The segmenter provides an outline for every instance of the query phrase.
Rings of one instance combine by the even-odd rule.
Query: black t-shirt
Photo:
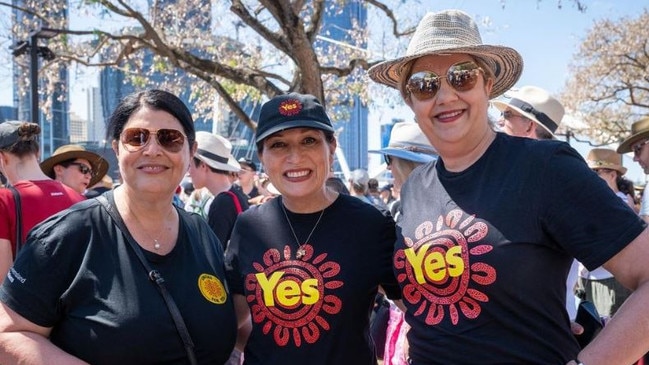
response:
[[[240,213],[237,208],[234,200],[234,196],[227,192],[221,192],[214,197],[208,212],[208,223],[218,238],[224,250],[227,248],[236,219]],[[246,211],[249,207],[248,198],[238,185],[232,185],[229,191],[235,195],[239,203],[240,211]]]
[[[566,143],[510,137],[498,132],[496,139],[479,160],[462,172],[453,173],[446,170],[442,159],[419,168],[412,173],[401,191],[402,215],[397,225],[399,234],[394,261],[395,273],[400,280],[407,321],[412,327],[408,334],[412,364],[564,364],[575,357],[580,349],[570,330],[569,319],[565,309],[566,278],[574,256],[590,268],[596,268],[612,257],[641,233],[645,225],[586,164],[581,156]]]
[[[298,246],[281,207],[282,197],[251,208],[240,216],[235,226],[226,255],[228,281],[233,292],[245,296],[252,315],[253,329],[245,350],[245,364],[283,365],[287,364],[336,365],[341,364],[372,365],[376,364],[373,344],[368,331],[369,318],[379,283],[383,286],[391,297],[399,295],[391,265],[395,236],[394,222],[388,214],[353,197],[340,194],[336,201],[326,208],[308,243],[304,244],[306,255],[299,259],[295,258]],[[286,210],[299,241],[306,240],[320,216],[320,212],[308,214],[297,214]]]
[[[32,230],[23,249],[0,289],[0,300],[33,323],[46,327],[53,327],[50,338],[53,344],[91,364],[187,364],[187,355],[168,309],[156,285],[152,282],[128,242],[96,199],[90,199],[50,218]],[[183,317],[195,346],[196,356],[200,364],[222,364],[227,360],[233,348],[236,335],[236,322],[232,300],[225,281],[222,250],[208,226],[200,216],[178,210],[181,219],[178,240],[174,249],[164,257],[144,250],[149,265],[160,272]]]

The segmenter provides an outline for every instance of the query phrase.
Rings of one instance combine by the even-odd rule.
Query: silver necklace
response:
[[[280,202],[283,212],[292,233],[298,246],[296,253],[296,259],[301,259],[306,253],[306,252],[303,246],[308,243],[312,235],[319,224],[324,214],[326,208],[322,210],[316,222],[308,236],[305,241],[301,245],[288,216],[284,203]]]
[[[141,222],[138,217],[134,213],[130,207],[129,205],[128,208],[131,214],[135,219],[138,224],[144,233],[149,239],[153,240],[154,244],[153,246],[154,250],[159,250],[161,247],[161,243],[160,245],[159,240],[165,232],[164,228],[158,237],[157,239],[148,234],[144,228],[143,224]],[[173,206],[172,208],[169,212],[165,218],[165,220],[170,216],[173,211]]]

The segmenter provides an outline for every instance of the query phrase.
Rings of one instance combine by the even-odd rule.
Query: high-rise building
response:
[[[341,103],[334,108],[327,106],[329,114],[343,115],[343,119],[334,123],[334,127],[338,132],[338,144],[346,158],[346,162],[350,169],[362,168],[367,169],[368,165],[368,107],[363,104],[358,96],[348,97],[346,102]],[[321,33],[320,44],[334,52],[340,52],[340,47],[345,47],[345,43],[352,46],[351,31],[356,23],[357,27],[363,28],[367,27],[367,8],[361,1],[349,1],[344,3],[343,8],[333,7],[327,11],[323,19]],[[339,171],[344,165],[339,162],[334,170]]]
[[[102,115],[105,122],[108,122],[110,115],[115,109],[122,98],[132,93],[144,90],[144,87],[138,87],[129,81],[128,77],[122,70],[115,68],[105,68],[100,73],[100,87],[102,110]],[[189,108],[194,118],[196,130],[212,131],[213,127],[212,118],[197,115],[192,108],[190,85],[188,80],[189,76],[180,69],[174,76],[174,82],[186,82],[187,86],[178,96]],[[203,5],[192,7],[188,4],[193,10],[189,12],[185,15],[187,20],[193,17],[200,17],[207,20],[201,23],[201,28],[206,32],[211,32],[211,4],[210,0],[182,0],[186,2],[192,2]],[[140,72],[140,76],[146,76],[146,79],[152,84],[158,84],[164,81],[166,76],[160,72],[152,71],[154,68],[155,57],[151,51],[145,50],[145,52]],[[149,0],[149,11],[163,12],[165,8],[180,0],[159,0],[154,2]],[[182,26],[182,20],[174,19],[173,27]],[[200,11],[196,9],[203,9]]]
[[[87,128],[86,141],[102,141],[106,139],[106,128],[104,118],[102,111],[102,106],[100,88],[98,87],[90,87],[86,90],[87,96]]]
[[[60,66],[59,73],[59,81],[55,85],[53,94],[49,96],[50,100],[46,100],[51,105],[51,117],[41,112],[38,118],[41,126],[41,150],[42,158],[48,158],[59,146],[69,144],[69,90],[68,71],[64,64]],[[29,63],[29,54],[18,56],[13,64],[13,85],[14,105],[18,110],[18,119],[28,121],[34,120],[31,114],[31,89],[23,76],[30,74]],[[29,19],[32,15],[18,10],[24,4],[24,0],[12,0],[13,9],[12,14],[12,21],[14,25],[34,23]],[[65,6],[56,7],[60,9],[58,13],[48,15],[54,18],[67,20],[68,16],[68,0],[46,0],[50,2],[65,3]],[[39,94],[39,106],[46,102]],[[26,39],[13,39],[14,45]],[[41,39],[39,44],[46,44],[46,40]],[[21,94],[18,90],[27,90],[28,92]],[[30,32],[36,29],[25,29]]]

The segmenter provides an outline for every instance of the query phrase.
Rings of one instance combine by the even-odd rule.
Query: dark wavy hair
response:
[[[123,98],[110,117],[107,129],[107,140],[119,140],[120,135],[131,116],[144,107],[167,112],[176,118],[181,124],[184,132],[187,137],[190,148],[194,144],[195,138],[195,128],[193,119],[187,106],[175,95],[163,90],[154,89],[131,94]]]

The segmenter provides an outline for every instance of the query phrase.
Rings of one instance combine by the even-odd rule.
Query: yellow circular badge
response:
[[[209,301],[216,304],[224,304],[227,298],[227,293],[224,286],[220,280],[216,277],[212,275],[208,274],[201,274],[198,280],[198,286],[202,295]]]

